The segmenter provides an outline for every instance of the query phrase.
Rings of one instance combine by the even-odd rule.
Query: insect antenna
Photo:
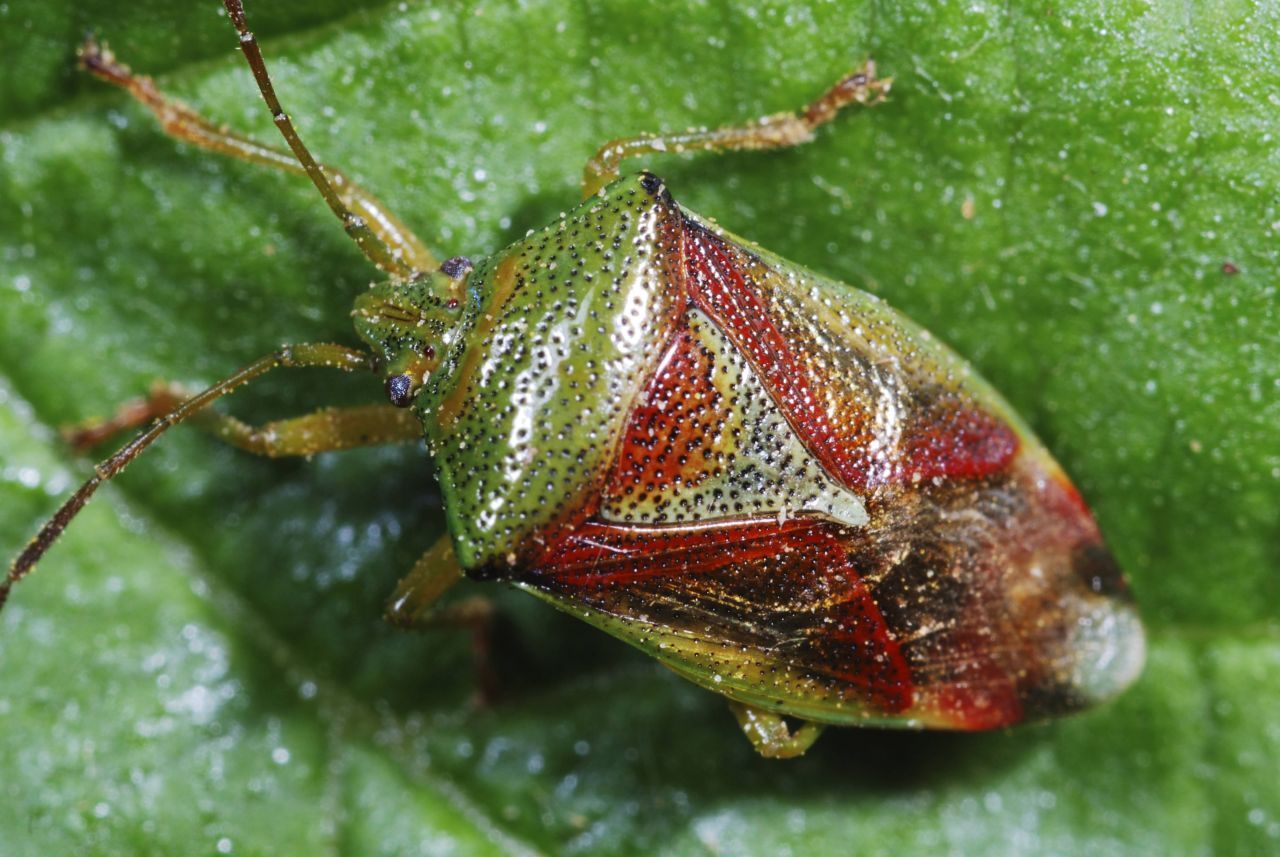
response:
[[[95,472],[53,515],[11,565],[6,578],[0,582],[0,610],[4,606],[14,585],[30,573],[38,562],[102,485],[117,475],[134,459],[169,429],[190,418],[217,400],[271,370],[280,367],[324,366],[348,371],[373,370],[377,362],[371,355],[334,344],[300,344],[283,348],[257,360],[200,393],[184,401],[171,411],[159,418],[110,457],[95,466]]]
[[[392,247],[382,240],[363,218],[346,205],[321,166],[301,139],[289,115],[284,111],[276,94],[261,51],[255,36],[249,29],[241,0],[224,0],[224,6],[239,35],[241,49],[249,65],[261,94],[272,114],[275,124],[308,177],[320,192],[329,207],[342,223],[345,230],[367,257],[382,270],[392,275],[410,279],[417,273],[403,258],[403,251]]]

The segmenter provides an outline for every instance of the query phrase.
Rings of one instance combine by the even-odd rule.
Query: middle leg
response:
[[[495,613],[492,601],[482,596],[469,597],[441,607],[437,601],[465,577],[454,552],[451,537],[446,533],[418,560],[408,574],[401,580],[386,609],[386,618],[392,624],[407,630],[423,630],[445,626],[469,630],[472,638],[472,658],[477,679],[479,703],[491,704],[499,698],[499,684],[492,654],[492,640]]]
[[[715,151],[780,148],[798,145],[812,140],[814,130],[834,118],[842,107],[852,104],[871,106],[881,102],[890,89],[892,78],[876,79],[874,61],[868,60],[862,66],[833,85],[819,98],[797,113],[778,113],[752,122],[709,129],[695,129],[680,133],[646,134],[613,140],[601,147],[585,168],[582,185],[585,200],[611,181],[620,177],[620,165],[624,159],[645,154],[701,150]]]

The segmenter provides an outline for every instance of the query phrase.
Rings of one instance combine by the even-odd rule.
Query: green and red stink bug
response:
[[[681,675],[728,698],[746,734],[765,756],[803,753],[826,723],[985,730],[1068,713],[1112,697],[1134,681],[1144,660],[1144,635],[1126,585],[1081,497],[1053,459],[1004,401],[949,349],[877,299],[788,262],[680,207],[662,180],[647,172],[622,178],[621,160],[653,152],[783,147],[802,143],[846,105],[878,103],[889,87],[868,62],[802,111],[734,127],[614,140],[587,165],[583,204],[554,223],[477,264],[457,256],[441,263],[376,197],[314,160],[282,110],[239,0],[224,0],[253,74],[290,150],[267,147],[215,125],[166,97],[90,40],[82,51],[83,65],[151,107],[172,135],[200,146],[309,177],[366,256],[389,278],[357,298],[352,317],[367,350],[323,343],[282,348],[190,399],[165,389],[80,438],[86,442],[154,420],[69,499],[15,561],[0,589],[0,605],[97,490],[171,426],[190,419],[244,450],[269,455],[301,455],[426,436],[443,495],[449,534],[416,564],[392,600],[395,619],[417,622],[461,576],[509,582],[649,653]],[[322,366],[381,374],[390,404],[324,411],[255,428],[207,409],[215,400],[279,366]]]

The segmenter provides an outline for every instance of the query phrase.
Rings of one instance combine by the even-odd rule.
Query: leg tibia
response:
[[[155,383],[146,397],[129,401],[120,406],[114,415],[106,419],[91,419],[60,429],[64,441],[78,452],[85,452],[124,431],[143,427],[171,412],[192,394],[177,385],[165,383]]]

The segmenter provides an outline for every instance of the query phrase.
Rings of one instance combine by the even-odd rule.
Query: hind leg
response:
[[[766,758],[793,758],[804,754],[820,735],[824,728],[823,724],[807,721],[793,732],[782,715],[756,708],[734,701],[729,701],[730,708],[746,736],[760,755]]]

